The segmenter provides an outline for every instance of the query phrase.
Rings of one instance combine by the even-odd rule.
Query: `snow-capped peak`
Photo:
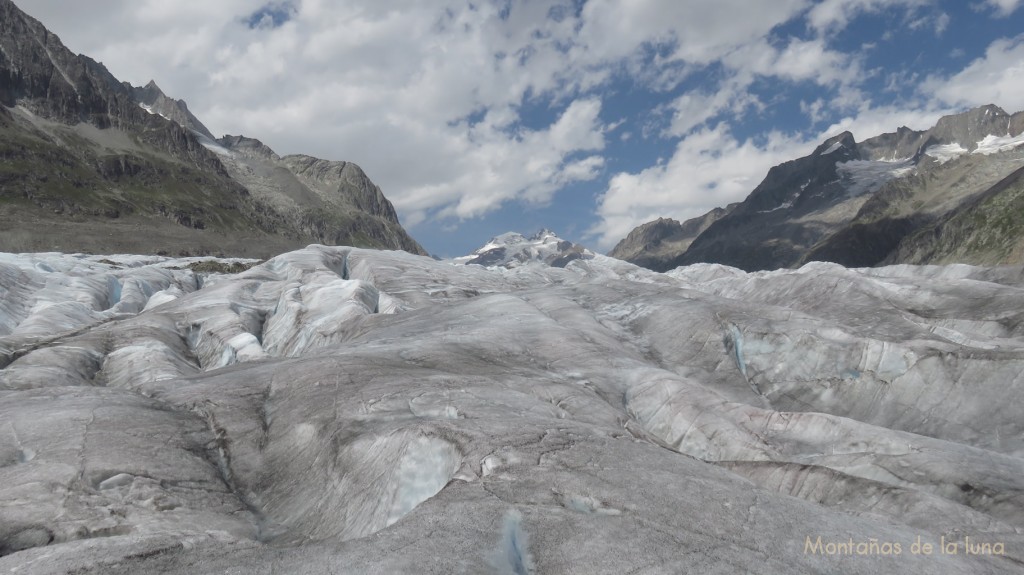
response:
[[[534,262],[547,264],[556,267],[563,267],[571,261],[578,259],[593,259],[595,254],[582,246],[561,238],[549,229],[543,229],[528,238],[517,232],[508,232],[494,237],[486,244],[469,255],[453,258],[453,262],[461,264],[475,264],[490,267],[499,267],[512,268]]]

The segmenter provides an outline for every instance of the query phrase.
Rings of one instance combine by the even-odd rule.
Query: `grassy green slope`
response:
[[[971,201],[929,225],[910,234],[887,259],[887,263],[940,264],[961,262],[981,265],[1024,264],[1024,168],[1020,168]]]

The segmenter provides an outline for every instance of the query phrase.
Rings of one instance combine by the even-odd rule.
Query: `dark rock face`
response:
[[[799,221],[806,216],[850,200],[850,193],[837,169],[837,164],[861,159],[861,154],[851,133],[845,132],[824,142],[811,155],[773,167],[746,200],[726,215],[714,222],[692,242],[686,252],[666,263],[667,269],[699,262],[720,263],[750,271],[788,266],[796,262],[804,251],[820,239],[829,227],[825,223]]]
[[[674,257],[666,258],[661,244],[668,238],[683,236],[680,223],[660,220],[639,226],[610,254],[659,271],[699,262],[720,263],[749,271],[798,266],[818,259],[855,267],[910,261],[919,263],[962,261],[969,263],[1011,263],[1023,260],[1014,235],[1021,232],[1013,225],[1001,225],[1005,237],[988,237],[986,244],[1001,255],[979,248],[970,254],[945,241],[942,248],[924,248],[919,231],[943,225],[978,198],[993,196],[987,191],[1024,163],[1024,150],[1011,146],[997,152],[978,149],[985,137],[1014,137],[1024,132],[1024,111],[1011,115],[991,104],[940,119],[932,129],[916,132],[905,127],[858,143],[848,131],[826,140],[811,155],[776,166],[744,201],[711,223]],[[955,148],[952,159],[935,155],[939,148]],[[1000,202],[1012,204],[1004,185]],[[986,222],[994,217],[974,216],[975,223]],[[915,248],[899,246],[913,237]]]
[[[216,171],[223,170],[215,156],[207,150],[182,126],[146,112],[139,106],[132,89],[114,78],[104,66],[85,56],[73,54],[39,22],[24,14],[10,0],[0,0],[0,102],[9,108],[20,104],[36,115],[66,124],[89,123],[101,129],[116,128],[137,133],[144,142],[181,159],[200,163],[203,167]]]
[[[224,158],[229,174],[256,194],[282,212],[299,232],[317,242],[332,245],[344,245],[349,243],[404,250],[421,255],[427,255],[423,249],[400,225],[397,213],[391,203],[358,165],[350,162],[330,161],[303,155],[280,156],[259,140],[242,136],[225,136],[215,141],[233,154]]]
[[[713,223],[728,214],[739,204],[735,203],[722,208],[715,208],[703,215],[681,223],[674,219],[660,218],[637,227],[623,240],[610,251],[608,255],[656,271],[666,271],[670,269],[669,262],[683,254],[695,238]]]
[[[226,135],[216,140],[219,144],[248,158],[266,160],[279,161],[280,157],[270,148],[257,139],[240,136]]]
[[[384,196],[379,187],[370,180],[360,167],[353,163],[330,161],[303,155],[293,155],[282,158],[283,163],[299,178],[311,180],[334,190],[338,197],[332,199],[349,203],[357,209],[393,222],[399,221],[392,205]]]
[[[871,138],[859,144],[859,148],[866,158],[875,159],[890,159],[914,157],[916,161],[929,146],[957,142],[969,151],[974,151],[978,142],[988,135],[1016,135],[1024,131],[1024,111],[1010,115],[997,106],[990,104],[961,113],[940,118],[935,127],[924,131],[915,131],[903,126],[894,133],[887,133]]]
[[[57,37],[49,32],[37,21],[24,14],[10,1],[2,0],[0,4],[0,62],[4,72],[0,76],[0,102],[9,107],[27,100],[32,102],[42,114],[69,122],[77,122],[114,111],[121,112],[128,108],[129,100],[115,86],[118,82],[103,76],[100,66],[91,60],[74,56],[62,45]]]
[[[0,226],[13,232],[0,240],[0,251],[79,250],[151,253],[213,252],[265,257],[314,242],[425,252],[401,227],[393,206],[357,165],[300,156],[286,162],[257,140],[227,136],[219,143],[183,101],[167,97],[154,81],[141,88],[117,80],[102,65],[85,56],[73,54],[39,22],[24,14],[10,0],[0,0],[0,135],[0,155],[7,163],[0,192]],[[218,155],[218,143],[246,158],[267,163],[254,168],[260,172],[285,171],[294,163],[296,173],[321,191],[322,199],[294,179],[270,180],[256,190],[251,179],[240,178],[232,158]],[[296,206],[284,210],[276,198],[291,195]],[[126,215],[131,217],[112,229],[103,226]]]
[[[890,252],[880,263],[930,263],[969,262],[981,265],[996,265],[1022,261],[1024,257],[1024,168],[1020,168],[979,195],[934,221],[919,227]]]
[[[807,261],[821,261],[838,263],[846,267],[854,268],[875,266],[883,261],[918,224],[911,218],[883,218],[869,223],[854,223],[841,229],[821,243],[811,248],[803,259]]]
[[[123,84],[130,89],[135,100],[149,112],[162,116],[188,129],[203,135],[213,140],[214,137],[201,121],[192,114],[183,100],[175,100],[166,96],[153,80],[144,87],[132,87],[127,82]]]

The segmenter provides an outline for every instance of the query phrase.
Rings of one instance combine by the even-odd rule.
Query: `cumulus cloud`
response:
[[[581,22],[580,42],[583,47],[581,56],[590,62],[601,61],[617,61],[630,55],[640,46],[651,44],[667,48],[664,60],[684,61],[693,64],[705,64],[715,61],[734,49],[767,34],[775,27],[797,16],[807,5],[806,0],[774,0],[770,2],[750,2],[746,0],[697,1],[681,2],[674,0],[589,0],[583,7]]]
[[[89,7],[110,14],[107,33],[85,32],[65,16],[66,3],[58,0],[36,0],[31,11],[57,30],[75,49],[103,60],[117,76],[141,85],[154,76],[170,96],[188,98],[190,106],[214,132],[258,136],[281,153],[299,152],[360,163],[394,202],[408,224],[436,218],[473,218],[511,201],[546,203],[562,185],[597,178],[605,166],[600,96],[593,92],[625,67],[638,78],[653,69],[650,82],[672,86],[691,69],[722,59],[804,11],[807,0],[750,3],[745,0],[678,2],[671,0],[590,0],[579,9],[571,0],[469,3],[453,0],[433,2],[357,0],[340,4],[324,0],[274,1],[256,7],[248,0],[182,0],[178,2],[103,0]],[[776,71],[758,69],[756,74],[779,73],[806,78],[810,65],[835,66],[821,47],[792,45],[775,56]],[[551,106],[549,125],[525,127],[522,109],[528,105]],[[738,110],[755,103],[738,96],[743,86],[735,83],[727,100],[711,102],[711,113],[730,107]],[[678,102],[674,132],[683,131],[684,101]]]
[[[808,153],[823,138],[848,128],[860,139],[904,125],[923,129],[948,110],[991,101],[1015,110],[1024,108],[1024,47],[1020,38],[993,42],[986,54],[956,74],[929,76],[919,91],[903,88],[899,104],[874,104],[862,84],[878,72],[866,66],[869,50],[840,51],[835,39],[857,17],[895,10],[905,15],[902,25],[943,32],[952,25],[932,0],[783,0],[753,3],[748,0],[532,0],[528,1],[302,0],[96,0],[90,3],[32,0],[26,9],[58,33],[70,48],[102,60],[118,78],[140,85],[153,78],[173,97],[187,99],[190,107],[214,132],[257,136],[280,153],[300,153],[358,162],[395,204],[407,226],[436,221],[446,225],[488,214],[513,201],[544,206],[569,184],[589,181],[599,192],[590,234],[606,249],[638,224],[660,216],[689,218],[746,196],[774,164]],[[735,134],[745,119],[774,111],[773,86],[800,88],[791,106],[802,111],[805,124],[791,133]],[[622,89],[649,94],[651,107],[602,117]],[[615,151],[632,145],[652,151],[647,166],[610,169]],[[1015,12],[1021,0],[986,0],[996,16]],[[889,70],[890,84],[918,81],[899,79]]]
[[[922,91],[933,95],[944,103],[954,106],[974,106],[988,104],[996,104],[1011,112],[1024,110],[1024,35],[1011,39],[998,39],[990,44],[984,56],[973,61],[961,71],[949,77],[931,75],[922,85]]]
[[[808,154],[825,139],[844,131],[850,131],[858,141],[903,127],[920,130],[933,126],[940,117],[957,110],[919,101],[920,106],[876,106],[864,99],[852,113],[822,130],[808,134],[772,132],[763,138],[740,140],[733,135],[728,124],[720,123],[710,128],[702,128],[681,139],[669,160],[635,173],[624,172],[613,175],[605,192],[600,196],[597,211],[599,221],[588,230],[588,235],[599,249],[607,251],[639,224],[663,217],[671,217],[681,221],[702,215],[712,208],[743,200],[763,179],[771,167]],[[811,114],[819,114],[824,103],[819,100],[803,106]]]
[[[635,173],[618,173],[611,178],[607,190],[600,198],[597,211],[600,221],[587,231],[599,249],[608,250],[638,224],[665,216],[683,220],[701,215],[713,207],[741,200],[758,184],[770,167],[813,150],[814,144],[799,137],[773,132],[762,143],[751,140],[740,141],[733,136],[727,123],[720,123],[713,127],[701,129],[679,141],[670,160]]]
[[[858,141],[882,134],[895,131],[900,127],[906,127],[916,130],[924,130],[933,126],[944,115],[955,113],[956,109],[948,107],[939,107],[934,103],[920,103],[920,107],[887,105],[883,106],[873,106],[870,101],[865,101],[856,112],[837,121],[820,133],[817,139],[822,140],[829,136],[849,130]]]
[[[444,139],[434,143],[441,146],[440,156],[456,159],[453,168],[456,178],[445,172],[432,179],[424,178],[399,192],[394,199],[407,207],[413,221],[431,216],[463,219],[482,215],[496,208],[506,201],[516,199],[537,204],[547,203],[558,188],[573,182],[591,180],[599,174],[605,160],[595,153],[576,158],[580,152],[600,151],[604,146],[604,127],[599,121],[600,103],[596,98],[572,101],[558,120],[542,131],[522,130],[511,140],[501,127],[505,120],[500,114],[490,115],[468,129],[469,138],[464,138],[460,125],[453,127]]]
[[[683,93],[667,106],[672,112],[671,122],[665,134],[671,136],[682,136],[724,113],[740,118],[749,109],[763,110],[764,104],[748,89],[759,78],[773,78],[793,82],[808,82],[826,87],[842,88],[855,85],[866,76],[859,58],[832,50],[820,39],[809,40],[791,39],[782,48],[777,48],[763,38],[732,50],[720,59],[727,76],[716,85],[714,90],[694,90]]]
[[[684,93],[669,104],[672,114],[671,123],[666,131],[666,135],[673,136],[683,136],[689,133],[695,128],[703,125],[710,119],[718,116],[725,111],[730,111],[737,115],[741,114],[746,108],[757,105],[757,98],[746,91],[745,86],[738,82],[720,85],[716,91],[712,92],[696,90]]]
[[[876,13],[890,8],[897,7],[906,10],[908,14],[913,14],[915,10],[932,4],[934,0],[824,0],[814,5],[808,13],[807,17],[808,25],[813,29],[821,33],[831,32],[845,28],[850,22],[858,16],[865,13]]]
[[[268,3],[257,9],[247,0],[156,2],[103,2],[113,21],[106,35],[84,34],[61,16],[65,2],[38,0],[31,11],[59,32],[73,48],[104,61],[118,77],[141,85],[154,76],[169,95],[188,99],[191,109],[215,132],[257,136],[281,153],[303,153],[358,162],[393,200],[407,222],[415,223],[433,216],[474,217],[495,209],[510,199],[544,203],[560,185],[596,177],[604,159],[590,153],[603,148],[600,99],[579,96],[579,87],[601,81],[601,72],[570,63],[567,51],[576,33],[571,1],[549,0],[525,3],[405,2],[352,1],[340,4],[318,0]],[[521,107],[551,101],[553,119],[549,125],[529,128],[522,126]],[[550,17],[560,9],[571,17]]]
[[[995,11],[995,15],[999,17],[1005,17],[1011,15],[1022,4],[1022,0],[986,0],[985,4],[990,7]]]

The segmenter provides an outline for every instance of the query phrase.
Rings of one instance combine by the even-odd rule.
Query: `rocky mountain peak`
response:
[[[102,126],[109,120],[111,109],[127,103],[127,97],[118,102],[118,90],[112,88],[109,75],[104,68],[88,58],[75,55],[65,48],[58,38],[37,21],[20,10],[10,1],[0,0],[0,104],[10,107],[20,104],[41,116],[66,123],[89,121]],[[116,105],[108,106],[112,99]]]
[[[14,151],[5,158],[5,182],[0,191],[0,229],[12,233],[0,235],[0,247],[7,251],[92,250],[127,253],[218,251],[264,256],[309,243],[361,245],[426,253],[400,226],[393,206],[357,166],[344,162],[283,160],[256,139],[228,136],[219,144],[183,101],[168,97],[153,79],[140,88],[118,80],[101,64],[85,56],[73,54],[44,25],[22,12],[9,0],[0,1],[0,148]]]
[[[1003,232],[985,240],[990,247],[970,252],[990,263],[1014,262],[1017,225],[1011,215],[1021,177],[1015,176],[1024,150],[1024,112],[1009,114],[998,106],[990,104],[943,117],[929,130],[917,131],[904,126],[858,143],[849,131],[829,137],[809,155],[777,165],[735,210],[700,232],[691,242],[674,245],[668,240],[680,232],[677,224],[661,219],[638,226],[609,254],[658,271],[695,263],[720,263],[749,270],[774,269],[817,259],[855,266],[871,266],[891,256],[890,263],[912,260],[910,253],[917,254],[914,263],[926,263],[966,252],[958,247],[969,236],[984,244],[968,220],[989,221],[999,215]],[[943,225],[949,237],[941,247],[931,246],[918,232],[931,225]],[[914,244],[900,252],[896,248],[906,238]],[[1001,201],[1004,208],[992,208]]]
[[[609,256],[628,260],[627,254],[653,248],[663,240],[683,232],[683,225],[677,220],[671,218],[659,217],[658,219],[647,222],[635,228],[609,252]]]
[[[303,182],[326,193],[325,199],[331,203],[343,202],[358,209],[392,222],[398,223],[398,217],[391,202],[385,198],[381,189],[373,183],[363,170],[355,163],[342,161],[331,161],[300,154],[283,156],[280,161]]]
[[[0,0],[0,104],[10,107],[20,105],[38,116],[68,125],[89,124],[100,129],[116,128],[128,132],[137,132],[140,140],[179,159],[203,165],[214,171],[223,172],[223,167],[214,155],[203,147],[190,130],[202,133],[205,129],[181,104],[163,96],[165,103],[155,107],[141,104],[136,94],[137,89],[119,81],[101,64],[84,55],[77,55],[68,50],[55,35],[8,0]],[[162,96],[158,88],[150,93]]]
[[[230,150],[252,159],[259,159],[277,161],[281,159],[274,151],[259,140],[241,135],[236,136],[230,135],[225,135],[215,141]]]
[[[455,263],[514,268],[529,264],[541,263],[554,267],[564,267],[574,260],[581,259],[593,259],[595,254],[581,245],[563,239],[551,230],[544,228],[528,238],[519,232],[507,232],[494,237],[486,244],[469,255],[454,258]]]
[[[927,130],[918,131],[902,126],[896,132],[883,134],[867,139],[858,146],[866,159],[881,160],[892,160],[911,157],[916,164],[926,149],[932,146],[957,144],[967,151],[975,151],[979,142],[989,135],[1000,136],[1008,135],[1015,136],[1024,131],[1024,113],[1009,114],[996,105],[988,104],[959,113],[945,116],[939,119],[934,127]]]
[[[1011,130],[1009,114],[997,106],[989,104],[969,110],[962,113],[941,117],[935,127],[928,131],[942,144],[957,143],[969,151],[975,150],[979,142],[989,135],[1007,135]]]
[[[168,97],[153,79],[143,87],[133,87],[128,82],[123,83],[130,91],[142,109],[151,114],[156,114],[174,122],[183,127],[213,140],[215,139],[212,134],[207,128],[189,109],[185,101]]]
[[[550,237],[557,237],[556,233],[546,228],[542,228],[529,239],[532,241],[543,241]]]
[[[817,147],[814,153],[818,155],[828,153],[833,153],[828,150],[836,151],[839,147],[850,149],[854,149],[857,143],[853,135],[850,131],[844,131],[827,139]]]

